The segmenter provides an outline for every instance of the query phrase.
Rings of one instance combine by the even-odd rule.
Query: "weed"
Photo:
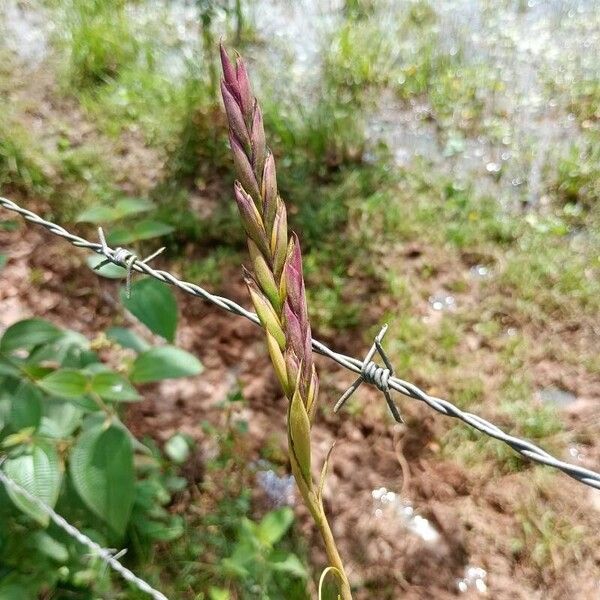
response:
[[[585,533],[585,528],[581,526],[573,527],[571,523],[557,512],[545,506],[541,506],[537,500],[524,503],[517,510],[517,518],[520,530],[517,536],[512,539],[512,552],[518,558],[528,557],[537,570],[547,569],[558,570],[571,556],[576,560],[580,560],[581,549],[579,549]]]
[[[136,61],[141,53],[141,48],[133,33],[128,17],[125,0],[72,0],[64,9],[65,27],[63,44],[68,54],[67,72],[66,74],[69,84],[78,90],[83,90],[107,83],[116,78],[123,69]]]
[[[50,188],[49,165],[43,158],[41,151],[36,146],[27,131],[16,122],[9,117],[7,113],[3,113],[0,117],[0,189],[13,189],[22,193],[39,194],[45,195]]]

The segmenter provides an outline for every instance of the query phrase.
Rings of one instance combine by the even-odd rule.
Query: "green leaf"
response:
[[[11,409],[10,422],[14,430],[18,431],[27,428],[32,428],[37,429],[40,423],[42,415],[42,394],[34,385],[25,380],[21,382],[14,395]]]
[[[95,254],[86,257],[86,261],[89,267],[99,275],[109,279],[121,279],[126,277],[126,269],[110,262],[99,268],[96,267],[105,261],[105,257]]]
[[[189,353],[173,346],[164,346],[153,348],[139,355],[133,365],[130,377],[131,381],[135,383],[146,383],[166,379],[183,377],[196,375],[202,372],[203,367],[199,360]]]
[[[144,340],[132,331],[130,329],[118,327],[111,327],[106,332],[108,339],[117,343],[124,348],[129,348],[139,353],[149,349],[150,345]]]
[[[40,344],[44,344],[52,342],[59,338],[64,333],[52,324],[44,320],[37,318],[33,318],[20,321],[9,327],[4,333],[0,341],[0,351],[5,352],[11,352],[17,349],[24,349],[28,350]]]
[[[171,342],[173,341],[177,324],[178,315],[176,299],[172,291],[167,285],[152,278],[144,278],[134,282],[131,289],[131,297],[127,299],[125,289],[121,289],[121,299],[126,309],[134,315],[154,333]]]
[[[59,369],[42,378],[38,383],[41,388],[48,393],[59,397],[73,399],[81,397],[86,393],[88,380],[84,374],[74,369]]]
[[[269,512],[261,521],[258,527],[258,535],[261,541],[266,544],[271,546],[277,543],[283,537],[290,527],[294,519],[293,510],[289,507],[283,507],[276,510]]]
[[[76,218],[76,222],[86,222],[98,224],[110,223],[125,217],[151,210],[154,206],[150,200],[134,198],[125,198],[118,201],[114,207],[108,206],[101,204],[94,205],[82,211]]]
[[[91,390],[100,396],[102,399],[117,402],[130,402],[140,400],[140,397],[136,390],[124,377],[117,373],[108,371],[95,374],[92,378],[91,383]]]
[[[59,439],[69,437],[77,429],[81,422],[84,412],[80,407],[71,402],[58,400],[53,398],[47,398],[43,404],[43,413],[39,430],[39,435]]]
[[[306,568],[304,565],[296,555],[292,553],[281,553],[277,551],[274,551],[269,558],[269,564],[272,569],[276,571],[285,573],[300,578],[304,579],[308,577],[308,573]]]
[[[2,270],[6,264],[8,259],[7,260],[7,256],[4,254],[0,254],[0,270]]]
[[[0,583],[0,600],[21,600],[24,598],[30,597],[34,592],[19,581],[19,583],[5,582],[7,583]]]
[[[169,234],[175,229],[171,226],[162,222],[148,219],[140,221],[132,226],[125,226],[113,228],[111,232],[107,235],[107,242],[111,245],[125,245],[130,243],[154,238]]]
[[[77,215],[76,222],[85,222],[97,224],[109,223],[119,218],[119,213],[115,208],[101,204],[97,204],[85,209]]]
[[[186,438],[181,434],[174,434],[166,443],[164,449],[168,457],[174,462],[180,464],[184,463],[190,455],[190,446]]]
[[[54,447],[46,443],[38,442],[32,446],[31,451],[15,458],[10,458],[5,461],[3,468],[8,476],[34,496],[48,506],[54,507],[59,493],[62,477],[62,467],[57,453]],[[7,487],[8,495],[17,507],[44,526],[49,524],[49,516],[35,504],[18,492]]]
[[[155,206],[150,200],[142,198],[123,198],[116,203],[115,208],[120,218],[122,218],[149,211],[155,208]]]
[[[0,376],[8,376],[13,377],[20,378],[21,374],[18,368],[14,365],[12,361],[6,359],[0,356]]]
[[[65,545],[59,542],[44,531],[37,531],[32,534],[31,537],[32,546],[53,560],[59,563],[66,563],[69,558],[69,554]]]
[[[96,424],[85,431],[78,439],[71,453],[70,462],[70,472],[74,487],[88,508],[107,523],[116,534],[122,536],[129,520],[134,497],[133,451],[130,437],[123,428],[112,425],[107,428],[103,425]]]

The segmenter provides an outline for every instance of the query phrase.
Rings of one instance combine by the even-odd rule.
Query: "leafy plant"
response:
[[[0,339],[0,443],[4,472],[19,485],[64,516],[101,544],[120,544],[130,535],[147,541],[169,539],[183,530],[161,507],[177,485],[163,483],[160,473],[163,463],[157,450],[150,450],[135,439],[121,420],[124,405],[142,400],[134,384],[198,374],[203,368],[197,359],[183,350],[167,345],[152,347],[128,329],[112,328],[99,346],[76,332],[60,328],[45,320],[33,318],[17,322],[8,328]],[[82,557],[76,543],[50,522],[47,514],[18,492],[8,488],[0,493],[11,498],[1,502],[0,551],[0,579],[29,597],[55,586],[89,586],[98,578],[97,590],[102,588],[101,565]],[[154,290],[145,279],[135,283],[138,293],[145,291],[159,302],[146,303],[141,311],[134,301],[129,307],[155,333],[172,340],[177,319],[176,306],[169,290]],[[105,348],[109,355],[103,361],[96,348]],[[51,568],[43,566],[49,561],[56,566]],[[144,468],[135,467],[141,460]]]
[[[246,518],[242,518],[239,524],[239,534],[231,555],[221,560],[220,567],[225,575],[239,580],[246,589],[258,584],[264,591],[280,589],[280,593],[285,593],[287,588],[277,585],[289,577],[305,580],[308,574],[303,564],[296,554],[277,548],[278,544],[289,529],[294,519],[293,511],[287,506],[267,513],[258,523]]]
[[[141,51],[140,45],[134,37],[123,0],[72,0],[67,9],[67,27],[65,33],[66,43],[69,53],[68,77],[72,85],[79,89],[83,89],[105,83],[116,77],[121,69],[137,59]]]
[[[148,218],[136,219],[142,214],[152,211],[155,207],[153,203],[143,198],[121,198],[114,205],[110,206],[104,203],[90,206],[77,215],[77,221],[101,225],[108,224],[114,225],[107,235],[107,242],[114,245],[123,245],[154,238],[168,234],[173,231],[173,227],[163,222]]]

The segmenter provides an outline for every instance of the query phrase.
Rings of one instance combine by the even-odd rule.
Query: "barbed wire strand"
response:
[[[371,366],[363,361],[332,350],[323,343],[313,339],[312,345],[315,352],[328,357],[347,369],[362,376],[369,383],[384,391],[388,387],[407,397],[421,401],[440,414],[457,419],[486,435],[506,444],[519,454],[537,463],[558,469],[574,479],[590,487],[600,489],[600,474],[589,469],[560,460],[533,443],[509,434],[490,422],[472,413],[463,411],[447,400],[431,396],[415,385],[392,375],[392,369],[377,367],[378,372],[374,373]],[[256,324],[260,324],[257,315],[227,298],[212,294],[198,285],[181,280],[169,272],[153,268],[140,260],[131,260],[131,253],[126,254],[122,248],[113,249],[87,240],[71,233],[59,225],[44,219],[36,213],[23,208],[11,200],[0,197],[0,206],[19,214],[29,221],[42,226],[54,234],[67,240],[75,246],[87,249],[103,256],[115,264],[151,276],[158,280],[172,285],[193,296],[199,297],[229,312],[243,317]],[[129,258],[126,264],[119,260],[125,255]]]
[[[168,598],[124,566],[118,561],[118,557],[122,556],[124,551],[114,554],[109,550],[99,545],[77,529],[53,509],[16,482],[0,468],[0,481],[8,488],[12,489],[16,494],[21,495],[41,510],[59,527],[78,542],[87,547],[127,581],[134,585],[141,591],[146,593],[155,600],[168,600]]]

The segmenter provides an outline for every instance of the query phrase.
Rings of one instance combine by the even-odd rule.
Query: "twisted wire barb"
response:
[[[574,479],[593,488],[600,489],[600,474],[589,469],[560,460],[533,443],[509,434],[490,422],[472,413],[463,411],[448,401],[429,395],[417,386],[392,375],[389,366],[390,375],[385,379],[364,377],[369,365],[359,359],[336,352],[313,338],[312,345],[314,351],[331,359],[352,372],[362,375],[364,379],[385,393],[386,386],[410,398],[421,401],[434,410],[445,416],[456,418],[482,433],[506,444],[519,454],[537,463],[558,469]],[[193,296],[199,297],[231,313],[242,316],[256,324],[260,324],[257,315],[227,298],[212,294],[195,284],[181,280],[169,272],[154,269],[144,262],[134,261],[131,266],[131,270],[146,274],[158,280],[172,285]],[[23,216],[26,220],[42,226],[54,234],[67,240],[75,246],[85,248],[102,255],[115,264],[122,266],[115,256],[117,251],[99,243],[94,243],[73,234],[57,224],[51,222],[5,198],[0,197],[0,206]]]
[[[134,265],[138,261],[142,263],[148,263],[164,251],[166,247],[161,247],[146,258],[142,260],[134,253],[125,248],[117,247],[114,252],[112,260],[108,258],[95,266],[93,270],[98,270],[111,262],[126,269],[126,296],[128,300],[131,295],[132,270]],[[106,257],[110,249],[107,243],[102,227],[98,227],[98,235],[100,240],[101,252]]]
[[[87,547],[127,581],[131,583],[141,591],[146,593],[155,600],[168,600],[168,598],[159,591],[151,587],[148,583],[137,576],[118,561],[118,558],[124,554],[126,550],[122,550],[115,554],[99,545],[81,532],[60,515],[42,501],[20,485],[11,478],[0,468],[0,480],[6,487],[11,489],[18,494],[23,496],[41,510],[59,527],[69,535],[83,545]]]
[[[351,385],[337,402],[334,407],[334,413],[337,413],[345,403],[360,386],[364,382],[368,383],[375,386],[383,392],[388,406],[396,422],[400,423],[404,423],[401,415],[389,392],[389,380],[393,375],[394,371],[393,367],[382,346],[381,342],[389,326],[385,323],[380,332],[376,337],[372,346],[364,359],[360,375]],[[387,367],[381,367],[372,361],[375,352],[378,352]]]

